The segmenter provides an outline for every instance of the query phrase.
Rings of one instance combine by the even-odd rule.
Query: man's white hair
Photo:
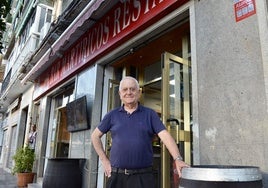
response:
[[[126,76],[125,78],[124,76],[120,82],[119,89],[121,92],[122,88],[122,82],[125,80],[129,79],[134,81],[138,90],[140,87],[138,82],[135,78],[130,76]]]

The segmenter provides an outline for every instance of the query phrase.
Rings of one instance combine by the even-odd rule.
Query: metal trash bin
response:
[[[260,171],[258,167],[250,166],[229,166],[207,165],[198,165],[200,166],[195,166],[188,168],[184,168],[182,171],[182,179],[181,177],[179,188],[262,188],[262,176]]]
[[[43,188],[77,188],[82,187],[83,182],[83,172],[86,161],[86,159],[80,158],[50,158],[52,159],[48,159],[48,161],[45,173],[43,179]]]

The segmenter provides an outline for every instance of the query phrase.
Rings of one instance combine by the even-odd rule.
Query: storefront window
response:
[[[54,98],[54,109],[52,127],[51,131],[50,148],[50,152],[49,156],[54,158],[55,157],[68,157],[69,153],[69,148],[70,134],[67,129],[67,120],[66,109],[66,105],[74,100],[74,86],[70,86],[69,89],[62,93],[58,95]]]

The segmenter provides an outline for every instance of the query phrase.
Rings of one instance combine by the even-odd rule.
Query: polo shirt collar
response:
[[[138,105],[137,109],[133,112],[138,111],[142,111],[142,104],[141,106],[139,102]],[[124,108],[124,103],[119,109],[120,112],[126,112],[126,110]]]

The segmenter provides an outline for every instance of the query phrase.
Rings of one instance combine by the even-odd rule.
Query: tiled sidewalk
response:
[[[10,173],[6,171],[2,168],[1,164],[0,163],[0,188],[17,188],[17,184],[16,180],[17,182],[16,176],[15,176]]]

